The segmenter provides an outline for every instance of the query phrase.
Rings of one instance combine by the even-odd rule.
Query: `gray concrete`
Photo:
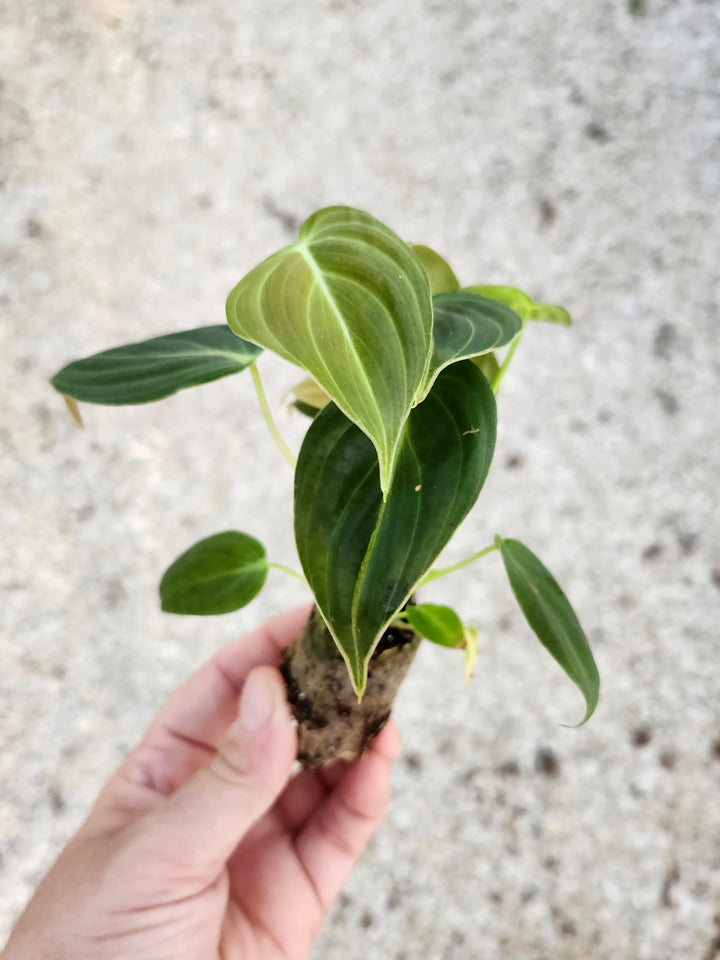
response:
[[[339,0],[318,3],[2,0],[0,115],[1,490],[0,937],[83,814],[98,788],[169,691],[221,643],[303,596],[301,587],[274,574],[264,595],[244,612],[205,623],[162,616],[155,584],[165,565],[196,538],[233,525],[264,538],[277,559],[292,561],[291,476],[258,422],[250,382],[236,377],[140,410],[85,408],[87,431],[76,430],[46,380],[64,361],[143,336],[222,320],[225,294],[246,270],[292,237],[298,221],[323,204],[340,201],[369,209],[409,240],[433,244],[451,260],[463,281],[511,282],[572,309],[575,329],[532,328],[502,391],[500,448],[478,507],[446,553],[449,562],[486,543],[496,531],[523,538],[544,557],[568,591],[593,641],[605,688],[597,717],[579,731],[560,727],[581,715],[579,699],[516,614],[495,558],[427,593],[455,604],[481,630],[482,654],[473,685],[463,688],[458,656],[423,648],[396,710],[405,738],[391,816],[332,914],[315,958],[711,959],[718,951],[720,887],[720,747],[718,453],[718,264],[720,260],[720,9],[712,2],[648,0],[645,16],[631,17],[623,0],[382,3]],[[275,406],[296,372],[271,359],[265,372]],[[281,427],[296,446],[303,424],[280,416]]]

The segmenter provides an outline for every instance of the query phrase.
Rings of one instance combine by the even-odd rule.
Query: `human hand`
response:
[[[168,700],[142,739],[108,783],[85,823],[65,848],[20,919],[2,956],[4,960],[281,960],[305,958],[330,905],[384,815],[388,801],[390,766],[400,750],[397,728],[389,723],[363,758],[352,766],[336,765],[320,771],[302,771],[289,781],[297,739],[277,667],[282,651],[301,629],[310,611],[304,607],[268,620],[261,628],[222,649]]]

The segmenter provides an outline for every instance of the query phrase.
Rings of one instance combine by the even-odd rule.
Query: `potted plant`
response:
[[[427,582],[460,570],[495,551],[501,556],[513,593],[533,632],[584,695],[587,721],[598,703],[599,677],[586,637],[565,595],[541,561],[518,540],[502,536],[451,568],[437,569],[432,566],[479,496],[491,464],[496,437],[496,395],[527,324],[539,320],[567,325],[571,318],[562,308],[535,302],[514,287],[479,285],[461,288],[450,266],[429,247],[408,244],[368,213],[339,205],[317,211],[301,227],[298,242],[268,257],[239,282],[227,299],[227,325],[204,327],[109,350],[65,366],[51,381],[79,420],[78,403],[137,404],[159,400],[177,391],[249,369],[269,431],[295,471],[294,510],[295,538],[303,574],[268,559],[264,546],[248,532],[222,531],[192,546],[168,568],[160,584],[161,607],[168,612],[196,615],[229,613],[249,603],[263,587],[270,566],[306,580],[316,601],[311,617],[285,655],[282,668],[298,727],[299,759],[306,767],[357,758],[386,722],[397,690],[423,638],[449,648],[464,648],[466,676],[471,672],[477,646],[477,632],[447,606],[418,602],[416,594]],[[256,365],[266,349],[305,370],[306,378],[293,389],[294,407],[308,415],[309,424],[296,461],[274,424]]]

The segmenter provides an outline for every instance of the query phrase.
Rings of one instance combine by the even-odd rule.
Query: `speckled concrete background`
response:
[[[423,648],[397,707],[405,741],[390,818],[333,912],[315,958],[711,959],[720,953],[720,540],[718,528],[718,268],[720,253],[720,8],[714,2],[648,0],[645,15],[631,16],[624,1],[498,0],[494,3],[325,0],[319,3],[138,0],[0,0],[1,517],[0,938],[108,775],[168,692],[221,643],[303,596],[301,587],[274,574],[264,596],[240,614],[202,623],[160,615],[155,593],[158,576],[175,555],[201,536],[235,525],[265,539],[276,559],[292,561],[291,476],[258,423],[250,383],[240,376],[140,409],[85,408],[87,431],[76,430],[46,379],[69,359],[132,339],[222,320],[225,294],[244,272],[292,237],[299,221],[322,204],[343,202],[367,208],[408,239],[437,246],[465,281],[509,282],[572,309],[575,329],[532,328],[503,387],[498,455],[481,502],[446,554],[449,562],[486,543],[495,532],[522,537],[550,564],[581,613],[601,667],[605,692],[596,718],[580,731],[558,726],[581,715],[579,699],[516,614],[496,558],[433,590],[481,627],[482,655],[474,683],[465,690],[457,656]],[[270,357],[265,374],[276,407],[296,373]],[[303,424],[280,416],[282,430],[297,445]]]

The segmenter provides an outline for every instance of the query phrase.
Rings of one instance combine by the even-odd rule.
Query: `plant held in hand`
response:
[[[227,298],[227,326],[211,326],[113,349],[67,365],[51,381],[79,418],[77,403],[140,404],[249,368],[269,430],[295,471],[295,538],[302,567],[316,604],[310,619],[285,656],[283,671],[299,729],[299,759],[307,766],[357,758],[386,722],[396,693],[422,639],[465,651],[466,676],[472,671],[478,635],[447,606],[415,603],[417,588],[499,551],[514,595],[532,630],[584,695],[587,721],[599,700],[599,677],[586,637],[562,589],[538,558],[518,540],[503,537],[448,569],[432,566],[479,496],[491,464],[496,436],[496,394],[528,322],[539,320],[568,325],[571,318],[562,308],[535,302],[514,287],[480,285],[461,288],[448,263],[426,246],[411,246],[366,212],[339,206],[317,211],[301,228],[298,242],[270,256],[240,281]],[[168,568],[159,587],[163,610],[200,615],[227,613],[246,605],[262,590],[269,567],[290,568],[268,561],[264,547],[248,533],[227,530],[195,544]],[[294,389],[294,405],[311,419],[296,461],[273,423],[256,364],[264,348],[302,368],[308,376]],[[501,364],[494,352],[506,348]]]

